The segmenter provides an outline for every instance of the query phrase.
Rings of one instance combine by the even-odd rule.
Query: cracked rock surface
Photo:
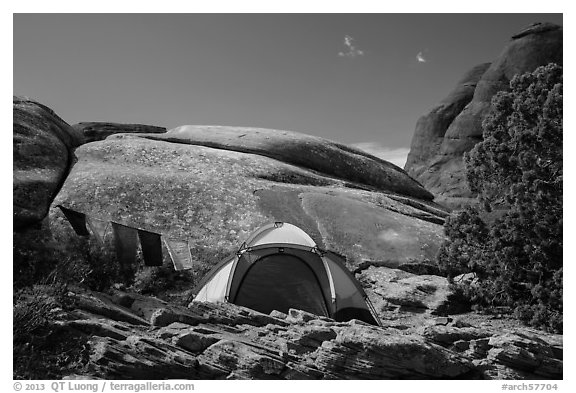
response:
[[[166,379],[175,378],[198,379],[438,379],[455,378],[478,379],[562,379],[562,336],[544,333],[496,321],[468,319],[476,325],[465,322],[466,315],[458,319],[429,317],[421,325],[397,326],[393,321],[384,321],[382,328],[354,320],[344,323],[292,309],[286,314],[275,312],[268,315],[230,304],[191,303],[189,307],[175,306],[155,298],[117,291],[107,294],[74,289],[68,295],[77,301],[78,309],[65,315],[59,323],[59,329],[86,337],[89,354],[81,374],[95,378],[114,379]],[[166,313],[174,316],[159,323],[153,316]]]

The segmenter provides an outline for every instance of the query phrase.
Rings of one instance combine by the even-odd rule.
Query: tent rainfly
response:
[[[299,309],[340,321],[356,319],[375,325],[380,325],[379,320],[366,294],[359,283],[346,267],[343,259],[335,253],[319,249],[313,239],[301,229],[291,224],[278,222],[260,227],[251,235],[234,256],[228,257],[215,266],[203,279],[193,291],[195,295],[194,302],[228,302],[246,307],[267,314],[274,310],[287,313],[290,308]]]

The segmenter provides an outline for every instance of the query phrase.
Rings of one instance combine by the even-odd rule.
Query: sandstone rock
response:
[[[563,374],[562,367],[562,360],[558,358],[558,354],[554,350],[542,337],[519,332],[514,332],[492,337],[488,344],[493,347],[488,352],[488,357],[495,360],[505,366],[527,372],[529,372],[537,376],[547,378],[561,378]]]
[[[164,133],[167,131],[165,127],[161,127],[139,124],[127,124],[103,122],[83,122],[72,125],[72,127],[79,132],[84,135],[85,141],[87,143],[102,140],[113,134],[122,133]]]
[[[219,341],[219,339],[214,337],[208,336],[194,331],[190,331],[180,335],[175,341],[176,345],[192,352],[201,352],[213,344]]]
[[[20,230],[42,221],[48,212],[49,206],[62,184],[73,161],[72,152],[75,147],[83,143],[82,135],[72,128],[49,108],[39,103],[26,98],[13,97],[13,225],[15,230]]]
[[[319,326],[307,326],[302,329],[299,329],[295,340],[291,342],[301,346],[310,348],[315,349],[320,346],[321,346],[323,342],[330,341],[336,338],[337,334],[332,328]]]
[[[453,320],[452,318],[448,317],[439,317],[434,319],[434,325],[440,325],[445,326],[452,322]]]
[[[190,325],[196,325],[207,320],[200,315],[192,313],[185,307],[172,305],[166,302],[156,298],[137,295],[132,295],[133,298],[130,307],[133,312],[145,319],[153,326],[167,326],[175,322],[178,322]]]
[[[178,322],[173,322],[167,326],[161,327],[157,330],[157,337],[167,340],[172,339],[190,330],[190,325]]]
[[[450,125],[472,99],[478,82],[491,63],[486,63],[474,67],[464,75],[450,94],[426,114],[420,117],[417,122],[405,168],[410,175],[417,178],[428,169],[429,161],[437,155],[443,142],[447,130]]]
[[[118,341],[111,338],[93,337],[89,343],[91,350],[90,361],[88,369],[91,374],[102,376],[106,379],[135,379],[139,380],[164,379],[205,379],[210,378],[215,379],[226,374],[221,370],[200,364],[195,357],[171,344],[156,340],[149,340],[137,337],[130,340]]]
[[[481,329],[477,329],[472,327],[466,328],[459,328],[451,326],[434,325],[436,326],[430,326],[423,328],[421,332],[422,336],[435,343],[444,347],[449,347],[453,345],[457,342],[462,342],[462,341],[470,343],[471,341],[485,338],[490,336],[490,332],[487,332]],[[461,346],[464,344],[459,344],[457,345]]]
[[[300,317],[291,322],[258,313],[228,303],[198,304],[189,309],[174,307],[172,312],[193,313],[204,319],[194,325],[177,322],[158,328],[140,324],[137,313],[142,313],[142,307],[124,309],[133,318],[127,318],[124,313],[110,312],[112,305],[146,303],[146,296],[118,292],[111,295],[73,289],[73,298],[106,299],[107,307],[85,307],[87,301],[79,304],[91,312],[72,312],[60,323],[58,328],[75,336],[84,335],[87,353],[82,368],[70,373],[72,378],[76,376],[108,379],[403,379],[471,378],[476,379],[509,379],[562,378],[562,337],[524,328],[503,329],[499,327],[457,327],[457,322],[450,322],[446,325],[434,325],[434,319],[428,320],[428,326],[421,327],[414,324],[401,331],[390,327],[377,327],[356,321],[342,322],[309,318],[297,310],[291,310],[290,315]],[[161,300],[150,298],[150,304],[162,305]]]
[[[126,340],[131,333],[120,324],[116,323],[113,321],[105,321],[93,318],[92,319],[80,320],[75,320],[63,323],[61,328],[67,328],[76,329],[93,336],[104,337],[108,337],[117,340]]]
[[[433,259],[444,237],[442,227],[426,220],[415,220],[413,216],[405,214],[393,208],[382,211],[378,201],[363,200],[349,198],[346,194],[306,192],[300,195],[303,211],[316,222],[320,231],[325,247],[345,256],[354,261],[385,261],[381,264],[394,267],[415,261],[423,261]],[[361,263],[356,262],[353,267],[358,267]]]
[[[71,294],[78,309],[84,310],[92,313],[101,315],[116,321],[122,321],[130,323],[134,325],[148,325],[149,322],[122,306],[117,304],[108,296],[102,293],[97,293],[89,291],[83,291],[77,290],[71,293]]]
[[[305,311],[293,309],[289,309],[288,316],[285,320],[288,322],[295,323],[305,323],[315,319],[316,319],[320,318],[318,316]]]
[[[453,292],[446,278],[432,275],[417,275],[400,270],[385,267],[371,266],[355,275],[365,286],[368,295],[382,319],[389,319],[389,310],[420,312],[425,312],[431,314],[455,313],[465,311],[453,296]]]
[[[270,314],[272,317],[284,320],[288,317],[288,315],[279,311],[275,310],[273,310]]]
[[[210,303],[192,302],[189,306],[190,311],[198,315],[202,315],[208,318],[208,322],[213,324],[238,326],[239,325],[246,325],[258,327],[265,326],[269,324],[284,326],[289,325],[286,321],[243,307],[228,303]]]
[[[452,378],[465,374],[470,371],[470,366],[465,359],[439,346],[425,342],[422,338],[412,335],[396,335],[377,328],[358,327],[339,330],[337,338],[333,341],[326,342],[317,351],[315,363],[319,369],[340,370],[347,378],[362,379],[415,379]]]
[[[471,357],[483,359],[487,357],[489,348],[491,348],[489,344],[490,338],[481,338],[479,339],[474,339],[469,341],[469,348],[468,353]]]
[[[340,179],[361,184],[365,187],[371,187],[381,191],[390,191],[423,199],[431,199],[431,195],[401,169],[390,163],[355,148],[308,135],[289,131],[242,127],[204,126],[185,125],[170,130],[164,135],[148,135],[153,139],[204,146],[265,156],[300,167],[326,174]]]
[[[467,186],[462,155],[482,139],[482,121],[489,108],[491,99],[498,91],[509,90],[509,82],[515,75],[535,70],[539,66],[552,63],[562,64],[563,50],[563,32],[562,27],[550,24],[535,24],[513,37],[497,59],[482,73],[484,66],[480,66],[468,74],[471,81],[477,80],[472,99],[455,117],[453,112],[445,116],[436,115],[445,106],[441,104],[419,120],[412,144],[414,151],[410,153],[405,169],[437,197],[438,202],[455,208],[470,203],[473,196]],[[474,83],[470,83],[460,101],[453,101],[461,104],[467,101]]]
[[[230,373],[227,379],[280,379],[282,373],[286,367],[286,360],[283,356],[272,353],[268,349],[242,342],[227,340],[223,340],[211,346],[200,355],[198,359],[201,363],[216,367]]]
[[[266,223],[277,221],[289,222],[305,229],[321,247],[331,249],[347,257],[350,266],[354,267],[366,260],[386,260],[393,265],[433,258],[443,238],[443,227],[430,221],[432,216],[441,221],[446,212],[433,203],[406,196],[350,188],[340,179],[263,156],[209,147],[147,139],[135,135],[121,134],[112,136],[103,141],[86,144],[75,151],[79,159],[57,197],[56,202],[94,217],[148,230],[176,239],[188,239],[195,264],[214,264],[234,252],[253,230]],[[61,213],[54,211],[54,217]]]
[[[488,379],[557,379],[562,378],[562,336],[540,332],[527,328],[514,328],[510,329],[473,327],[458,328],[453,324],[449,326],[430,326],[422,329],[422,336],[432,341],[461,354],[472,360],[476,367],[476,373],[479,378]]]

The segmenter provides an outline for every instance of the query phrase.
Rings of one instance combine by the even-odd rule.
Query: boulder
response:
[[[548,379],[561,378],[563,373],[563,366],[561,350],[562,342],[557,340],[555,336],[543,336],[537,333],[533,333],[517,331],[500,335],[496,335],[490,338],[488,345],[492,347],[488,352],[488,358],[507,367],[512,368],[535,375],[539,377]]]
[[[351,269],[367,260],[388,260],[394,266],[407,262],[433,258],[443,238],[442,222],[448,212],[432,202],[409,195],[420,189],[403,171],[390,164],[337,148],[332,143],[305,136],[297,144],[297,134],[287,134],[275,142],[272,131],[262,133],[259,140],[270,143],[270,152],[250,147],[250,152],[221,144],[221,135],[215,131],[216,143],[211,147],[192,144],[176,137],[174,133],[146,135],[122,134],[113,135],[102,141],[86,144],[75,150],[78,160],[56,199],[57,203],[93,217],[151,231],[168,237],[188,240],[195,264],[212,265],[234,252],[252,231],[266,223],[277,221],[289,222],[304,229],[321,247],[331,249],[347,257]],[[352,172],[343,172],[337,176],[312,162],[296,164],[296,146],[314,148],[335,166],[356,164],[380,171],[380,191],[375,190],[375,182],[366,184]],[[236,132],[238,140],[250,140],[244,129],[232,128],[226,135]],[[386,180],[400,179],[400,186],[385,187]],[[277,146],[291,145],[292,158]],[[405,182],[416,186],[405,189],[406,194],[398,194]],[[302,150],[298,154],[307,158],[309,151]]]
[[[318,368],[339,371],[340,378],[353,379],[441,379],[462,377],[472,369],[470,362],[459,355],[427,341],[421,337],[413,334],[400,335],[395,332],[377,328],[370,328],[360,325],[338,330],[338,335],[334,340],[326,342],[317,351],[314,361]]]
[[[104,122],[83,122],[72,125],[72,127],[79,132],[84,135],[85,141],[87,143],[102,140],[113,134],[122,133],[164,133],[167,131],[165,127],[161,127],[141,124],[128,124]]]
[[[439,315],[459,313],[467,311],[465,304],[460,303],[446,278],[434,275],[417,275],[402,270],[379,266],[370,266],[356,274],[356,278],[361,282],[381,319],[394,319],[401,312],[408,312],[425,313],[433,315]]]
[[[71,127],[48,107],[27,98],[14,96],[13,101],[13,225],[15,230],[23,230],[42,221],[48,212],[49,206],[62,184],[73,162],[72,151],[84,141],[82,135]]]
[[[509,90],[509,82],[515,75],[534,71],[537,67],[551,63],[563,64],[563,27],[547,23],[537,23],[514,35],[497,59],[493,61],[486,70],[484,65],[477,67],[464,78],[476,83],[472,98],[455,117],[453,112],[446,116],[437,116],[438,108],[443,108],[442,103],[419,120],[413,141],[410,155],[405,168],[408,173],[413,176],[437,197],[436,201],[451,207],[458,207],[471,203],[474,196],[469,189],[466,182],[463,158],[464,153],[469,151],[483,138],[482,122],[489,109],[492,97],[498,92]],[[458,92],[466,91],[459,102],[459,106],[467,100],[473,87],[473,83],[469,83],[468,89],[456,88]],[[450,97],[443,102],[451,102]]]
[[[468,349],[472,346],[471,342],[473,342],[477,345],[480,340],[491,336],[491,333],[483,329],[472,327],[457,327],[453,324],[448,325],[438,325],[424,326],[419,332],[425,338],[435,343],[444,347],[453,347],[453,349],[460,349],[464,348]],[[463,344],[467,342],[467,346]]]
[[[152,135],[146,136],[152,139],[203,146],[260,155],[331,176],[332,177],[380,191],[394,192],[422,199],[430,200],[433,196],[397,166],[353,147],[337,143],[321,138],[290,131],[243,127],[203,126],[186,125],[172,129],[163,135]]]
[[[202,352],[216,342],[220,341],[218,338],[208,335],[193,331],[189,331],[181,334],[176,338],[175,343],[176,345],[185,349],[192,352]]]

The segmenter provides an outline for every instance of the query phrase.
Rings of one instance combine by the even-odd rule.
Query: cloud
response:
[[[351,145],[377,157],[392,163],[402,168],[403,168],[406,162],[408,154],[410,150],[409,148],[394,148],[394,149],[383,146],[376,142],[366,142],[362,143],[358,143]]]
[[[424,56],[424,54],[421,50],[416,56],[417,61],[421,63],[426,63],[427,61],[427,60]]]
[[[364,51],[357,48],[354,44],[355,39],[348,35],[345,35],[344,40],[344,44],[347,50],[338,52],[338,56],[343,57],[348,57],[353,58],[357,56],[362,56],[364,55]]]

